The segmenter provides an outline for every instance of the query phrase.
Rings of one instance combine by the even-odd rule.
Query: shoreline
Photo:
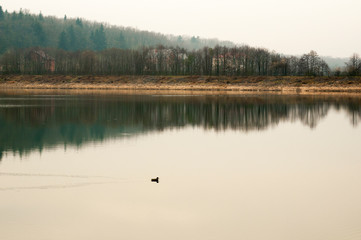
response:
[[[328,93],[357,94],[361,94],[361,77],[327,77],[271,76],[230,77],[226,76],[99,76],[81,75],[77,76],[47,75],[0,75],[0,87],[2,90],[9,89],[17,90],[15,89],[62,90],[125,90],[178,91],[187,92],[194,91],[201,92],[205,91],[235,93],[267,93],[290,94],[323,94]]]

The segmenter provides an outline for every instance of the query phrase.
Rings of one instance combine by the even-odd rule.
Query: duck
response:
[[[151,182],[153,182],[159,183],[159,177],[155,177],[157,178],[153,178],[152,177]]]

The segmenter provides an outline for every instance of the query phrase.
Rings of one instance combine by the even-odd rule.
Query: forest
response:
[[[80,18],[70,19],[65,15],[63,19],[50,16],[43,16],[43,14],[32,14],[27,10],[9,13],[0,6],[0,55],[11,49],[23,49],[35,46],[49,48],[57,48],[69,51],[86,50],[102,50],[108,48],[131,49],[136,49],[142,47],[161,45],[170,46],[177,46],[188,49],[198,49],[205,46],[212,47],[218,44],[224,46],[233,46],[234,44],[228,41],[220,41],[216,39],[203,39],[198,36],[180,36],[166,35],[147,31],[143,31],[128,27],[124,27],[114,26],[103,23],[91,22]]]
[[[298,56],[288,56],[263,48],[252,47],[245,45],[236,45],[230,42],[222,42],[215,39],[202,39],[198,37],[170,36],[129,28],[125,28],[87,21],[79,18],[75,19],[48,17],[44,17],[41,13],[37,15],[22,10],[10,13],[3,10],[0,5],[0,74],[28,74],[99,75],[194,75],[237,76],[319,76],[344,75],[357,76],[361,74],[361,61],[359,55],[355,54],[348,61],[345,68],[330,69],[329,65],[314,51]]]

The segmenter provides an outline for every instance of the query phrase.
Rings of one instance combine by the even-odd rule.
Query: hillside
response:
[[[176,36],[140,30],[129,27],[109,25],[105,23],[93,22],[80,18],[70,19],[65,16],[62,19],[50,16],[44,16],[41,14],[32,14],[27,9],[9,13],[0,6],[0,55],[11,49],[22,49],[32,47],[43,47],[58,48],[69,51],[86,50],[101,50],[109,48],[130,49],[136,49],[142,47],[147,47],[161,45],[172,47],[178,46],[187,50],[200,49],[206,46],[211,47],[218,45],[230,47],[237,45],[229,41],[220,41],[217,39],[206,39],[195,36]],[[329,65],[330,69],[343,68],[348,59],[325,56],[319,56]]]
[[[328,64],[331,69],[341,68],[341,69],[346,67],[346,63],[350,60],[347,58],[336,58],[328,56],[321,56],[322,59]]]
[[[160,45],[171,46],[177,46],[188,49],[198,49],[207,46],[212,47],[218,44],[228,46],[233,46],[234,44],[230,42],[222,42],[216,39],[204,39],[196,37],[166,35],[159,33],[138,30],[130,27],[112,26],[104,23],[92,22],[80,18],[74,19],[69,19],[65,15],[63,19],[50,16],[44,16],[41,14],[32,14],[26,10],[22,10],[10,13],[0,7],[0,54],[4,53],[6,50],[14,48],[42,47],[59,48],[72,51],[79,50],[102,50],[108,48],[133,49],[143,47]]]

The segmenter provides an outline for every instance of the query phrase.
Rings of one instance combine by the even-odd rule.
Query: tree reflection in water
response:
[[[182,128],[188,126],[198,127],[218,131],[230,130],[243,131],[261,131],[278,124],[282,121],[300,121],[311,128],[315,128],[320,119],[324,118],[332,107],[338,110],[345,110],[352,124],[356,127],[361,117],[361,100],[357,98],[320,96],[316,97],[294,96],[269,96],[265,95],[251,96],[208,96],[184,96],[120,95],[25,95],[3,95],[0,99],[0,160],[6,151],[23,154],[28,152],[62,144],[80,146],[87,142],[102,141],[112,138],[116,138],[173,128]]]

